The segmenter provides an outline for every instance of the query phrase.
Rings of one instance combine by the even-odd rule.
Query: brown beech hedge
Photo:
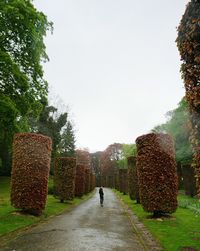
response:
[[[119,172],[117,169],[114,174],[114,175],[115,189],[119,190]]]
[[[193,167],[190,165],[184,164],[186,165],[182,165],[182,169],[183,179],[185,194],[192,197],[196,195],[197,193],[195,185],[195,176]]]
[[[158,214],[167,213],[172,213],[176,211],[177,205],[177,201],[178,179],[176,172],[175,152],[174,148],[174,144],[172,138],[167,134],[161,134],[152,133],[145,135],[141,136],[136,139],[137,153],[137,166],[139,185],[139,189],[141,202],[143,207],[145,211],[154,213],[154,215]]]
[[[81,164],[77,164],[76,169],[75,187],[75,196],[76,196],[80,197],[84,195],[85,191],[85,169],[86,169],[85,165]]]
[[[85,194],[89,193],[90,189],[90,170],[91,169],[87,168],[85,170],[85,193],[84,191]]]
[[[57,157],[59,158],[55,158],[54,173],[54,195],[55,197],[60,199],[61,202],[64,202],[64,200],[71,200],[74,198],[75,192],[75,184],[76,164],[76,159],[72,157]]]
[[[128,192],[128,170],[126,169],[119,169],[119,191],[125,194],[129,193]]]
[[[127,158],[128,166],[128,187],[129,195],[132,200],[136,200],[138,204],[140,202],[139,195],[139,190],[138,181],[136,165],[136,157],[134,156],[130,156]]]
[[[52,142],[50,138],[39,134],[27,133],[19,133],[14,136],[13,147],[13,157],[11,179],[11,204],[16,208],[21,209],[31,214],[40,215],[45,207],[48,191],[48,180],[50,167],[51,153]]]
[[[192,165],[194,169],[195,173],[197,193],[199,193],[200,197],[200,129],[199,131],[200,125],[200,67],[200,0],[191,0],[187,5],[184,15],[182,17],[180,24],[178,28],[178,36],[176,41],[181,58],[182,62],[181,68],[182,76],[185,85],[186,97],[189,106],[190,116],[190,140],[194,150],[194,160]]]

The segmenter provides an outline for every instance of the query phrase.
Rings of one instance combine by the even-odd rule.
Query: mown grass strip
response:
[[[160,242],[162,246],[165,251],[176,251],[181,250],[182,247],[191,247],[200,250],[200,215],[191,210],[187,208],[178,208],[177,210],[170,218],[154,219],[151,218],[149,213],[144,212],[143,208],[140,204],[136,204],[136,202],[131,200],[128,195],[124,195],[118,191],[115,190],[116,194],[128,205],[137,216],[139,220],[143,223],[156,239]]]
[[[80,198],[75,198],[71,201],[67,201],[63,203],[60,203],[60,201],[54,198],[53,195],[48,195],[46,207],[43,213],[40,217],[37,217],[29,215],[22,215],[19,210],[17,210],[10,205],[10,178],[8,177],[0,177],[0,237],[17,230],[22,229],[28,226],[32,225],[49,218],[49,217],[63,213],[64,211],[72,209],[75,206],[80,204],[91,197],[93,193],[90,193]],[[50,180],[50,185],[52,184],[52,180]]]

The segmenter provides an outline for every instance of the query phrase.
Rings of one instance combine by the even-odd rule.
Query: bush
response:
[[[28,213],[33,214],[39,215],[45,207],[46,200],[48,192],[48,179],[50,167],[51,154],[51,150],[52,142],[50,138],[39,134],[27,133],[19,133],[14,136],[13,147],[13,160],[11,178],[11,204],[16,208],[18,208],[28,212]]]
[[[140,199],[143,207],[145,211],[155,213],[153,214],[166,213],[171,213],[175,211],[177,207],[177,201],[178,179],[176,172],[175,152],[174,148],[174,144],[172,139],[169,135],[160,133],[160,134],[151,133],[146,135],[141,136],[136,139],[137,153],[137,162],[136,162],[138,174],[139,186]]]
[[[81,164],[78,164],[76,167],[76,171],[75,188],[75,196],[76,196],[80,197],[84,195],[85,191],[85,165]]]
[[[129,195],[131,199],[132,200],[136,200],[138,204],[139,202],[140,204],[139,194],[139,190],[138,181],[136,165],[136,157],[134,156],[130,156],[127,158],[128,168],[128,187]]]
[[[128,170],[126,169],[119,169],[119,191],[125,194],[129,193],[128,192]]]
[[[74,198],[75,190],[75,184],[76,164],[76,159],[72,157],[57,157],[59,158],[55,158],[54,173],[54,196],[60,199],[61,202],[64,202],[64,200],[71,200]]]

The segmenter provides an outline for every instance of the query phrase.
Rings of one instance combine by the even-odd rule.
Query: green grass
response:
[[[130,207],[140,220],[160,243],[165,251],[178,251],[182,247],[189,246],[200,250],[200,215],[192,210],[185,208],[178,208],[176,212],[173,214],[171,218],[166,218],[161,221],[155,219],[149,218],[150,214],[145,212],[144,211],[141,205],[135,203],[135,201],[130,200],[129,195],[124,195],[117,191],[115,191],[118,196]],[[196,199],[189,198],[190,201],[200,204]],[[179,200],[188,198],[185,196],[180,196]]]
[[[65,203],[61,203],[51,195],[48,195],[46,207],[42,215],[39,217],[32,216],[19,214],[19,212],[15,208],[10,205],[10,178],[8,177],[0,177],[0,237],[4,235],[19,229],[24,228],[30,225],[34,224],[38,222],[46,219],[50,217],[51,216],[59,214],[66,210],[70,209],[74,206],[79,204],[90,197],[92,195],[90,194],[85,195],[81,198],[76,198],[75,197],[73,201],[66,201]],[[53,186],[52,178],[50,178],[49,183],[49,187]]]

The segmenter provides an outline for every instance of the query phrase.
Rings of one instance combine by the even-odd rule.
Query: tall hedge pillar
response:
[[[48,180],[50,167],[51,153],[52,142],[50,138],[39,134],[27,133],[19,133],[14,136],[13,147],[13,157],[11,179],[11,204],[15,207],[23,210],[31,214],[40,215],[45,207],[48,191]]]
[[[184,15],[182,17],[180,24],[178,28],[178,36],[176,41],[180,54],[182,62],[181,71],[185,86],[186,96],[187,101],[189,105],[191,127],[190,134],[190,140],[193,147],[194,153],[192,167],[194,168],[196,183],[197,192],[200,197],[200,83],[200,38],[200,31],[199,27],[200,21],[200,0],[191,0],[187,5]]]
[[[138,204],[139,202],[140,204],[139,193],[138,178],[136,166],[136,157],[134,156],[130,156],[127,158],[128,166],[128,181],[129,195],[132,200],[136,200]]]
[[[57,157],[59,158],[55,158],[54,173],[54,196],[60,199],[61,202],[64,202],[64,200],[71,200],[74,198],[75,190],[75,184],[76,164],[76,159],[71,157]]]
[[[136,139],[137,153],[137,169],[138,173],[139,185],[140,197],[142,205],[145,211],[154,213],[155,215],[165,213],[172,213],[176,210],[177,206],[178,179],[176,172],[176,166],[174,144],[172,139],[169,135],[160,133],[160,134],[151,133],[146,135],[141,136]]]
[[[86,169],[85,165],[81,164],[77,164],[76,168],[76,172],[75,187],[75,196],[81,197],[82,196],[85,194],[85,169]]]
[[[128,192],[128,170],[126,169],[119,169],[119,191],[125,193],[123,194],[127,194]]]

